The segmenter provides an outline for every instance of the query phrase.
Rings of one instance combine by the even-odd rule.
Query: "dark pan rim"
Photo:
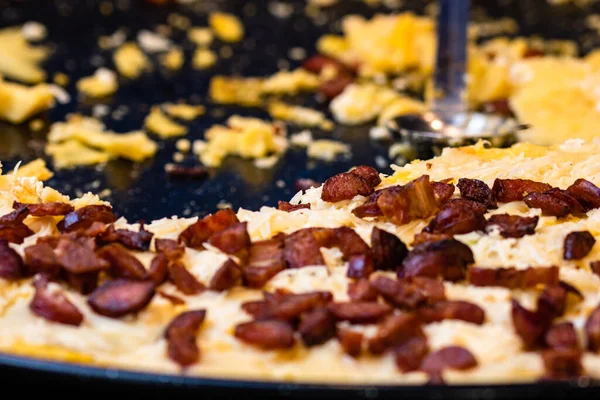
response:
[[[490,384],[441,385],[437,384],[421,385],[366,384],[344,384],[304,383],[215,378],[156,373],[115,368],[107,368],[67,362],[54,361],[25,356],[15,355],[0,352],[0,366],[87,380],[99,380],[116,383],[126,383],[150,386],[195,388],[200,389],[232,389],[259,390],[282,393],[303,392],[329,392],[361,394],[367,398],[371,398],[378,394],[393,393],[413,393],[427,391],[437,392],[456,391],[461,391],[484,394],[490,391],[506,391],[515,393],[524,392],[546,392],[555,391],[600,392],[600,380],[586,377],[567,381],[540,381],[536,383]]]

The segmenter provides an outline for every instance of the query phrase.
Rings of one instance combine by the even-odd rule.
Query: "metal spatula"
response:
[[[399,133],[403,140],[418,147],[432,146],[440,147],[465,145],[474,143],[480,139],[485,139],[495,146],[510,145],[516,141],[516,133],[524,127],[514,119],[497,115],[468,111],[465,99],[466,95],[467,31],[469,16],[469,0],[439,0],[439,11],[437,27],[437,55],[434,79],[434,98],[431,110],[423,114],[405,115],[390,121],[387,129]]]

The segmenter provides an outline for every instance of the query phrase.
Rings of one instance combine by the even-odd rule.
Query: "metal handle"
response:
[[[434,90],[433,111],[442,116],[466,111],[466,103],[464,99],[464,93],[466,86],[465,78],[467,57],[467,34],[470,0],[438,0],[439,10],[437,29],[437,56],[434,80]]]

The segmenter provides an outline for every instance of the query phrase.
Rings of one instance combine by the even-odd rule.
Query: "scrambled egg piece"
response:
[[[309,108],[298,106],[289,105],[278,101],[276,101],[269,104],[268,110],[272,118],[280,120],[294,123],[301,126],[314,127],[319,127],[324,130],[333,130],[333,123],[325,117],[323,113]]]
[[[146,118],[144,122],[145,128],[162,138],[168,138],[186,135],[188,132],[188,128],[172,120],[164,114],[158,106],[153,106],[150,113]]]
[[[157,145],[142,131],[136,131],[120,134],[105,130],[105,126],[99,120],[72,114],[66,122],[58,122],[53,124],[48,135],[49,144],[46,149],[46,153],[53,156],[55,167],[60,168],[107,162],[111,157],[120,157],[138,162],[150,157],[156,153]]]
[[[112,71],[105,68],[100,68],[91,76],[80,79],[77,83],[77,89],[86,96],[98,98],[108,96],[114,94],[118,88],[118,83],[116,74]]]
[[[209,24],[217,37],[226,42],[238,42],[243,39],[244,33],[244,27],[239,18],[231,14],[219,12],[214,12],[209,15]]]
[[[350,152],[350,146],[346,144],[339,142],[331,140],[325,139],[316,140],[309,143],[307,149],[307,154],[309,157],[326,161],[332,161],[336,159],[340,154],[346,154]]]
[[[387,104],[379,114],[378,125],[383,126],[387,122],[397,117],[410,114],[419,114],[424,112],[428,109],[424,103],[406,96],[400,95],[398,98]]]
[[[205,112],[205,107],[201,105],[191,105],[183,103],[178,103],[176,104],[165,104],[163,107],[166,112],[170,116],[175,118],[179,118],[184,120],[191,121],[204,114]]]
[[[198,46],[202,47],[206,47],[210,46],[214,39],[214,35],[211,29],[206,27],[191,27],[187,32],[187,36],[190,41]]]
[[[113,61],[118,72],[123,76],[130,79],[134,79],[140,76],[145,71],[149,70],[151,66],[150,60],[148,58],[136,44],[131,42],[129,43],[125,43],[116,50],[113,55]]]
[[[16,27],[11,27],[0,30],[0,74],[15,80],[30,84],[42,82],[46,79],[46,74],[40,65],[49,55],[49,51],[46,47],[40,46],[31,46],[26,39],[21,28]]]
[[[288,146],[288,141],[281,129],[275,125],[255,118],[247,118],[235,115],[227,119],[227,125],[216,125],[212,127],[205,133],[206,143],[199,151],[200,160],[207,166],[214,167],[219,166],[227,155],[237,155],[242,157],[255,159],[267,157],[268,155],[284,153]]]
[[[211,67],[215,65],[217,60],[217,56],[215,52],[209,49],[201,48],[197,48],[193,54],[192,63],[193,67],[197,69],[206,69]]]
[[[177,71],[183,66],[184,62],[184,55],[182,50],[178,48],[173,48],[166,53],[161,55],[160,59],[163,66],[172,71]]]
[[[370,83],[363,84],[351,84],[338,96],[330,103],[330,109],[336,120],[346,124],[360,124],[373,120],[389,105],[401,98],[399,94],[390,88]]]
[[[26,120],[34,115],[46,110],[54,105],[54,97],[52,91],[48,85],[44,84],[39,84],[32,87],[28,87],[17,83],[5,82],[0,78],[0,119],[17,124]]]
[[[57,85],[61,86],[62,87],[66,87],[70,81],[70,80],[69,76],[65,74],[60,72],[56,72],[53,76],[53,82]]]
[[[244,78],[216,76],[211,79],[209,92],[211,97],[215,102],[223,104],[236,104],[246,106],[260,106],[263,102],[263,97],[270,95],[294,95],[300,92],[307,91],[314,91],[318,88],[320,81],[318,76],[302,69],[297,69],[293,71],[281,71],[267,78]]]
[[[559,143],[569,138],[575,137],[589,140],[598,135],[598,126],[600,126],[600,70],[594,70],[593,64],[584,60],[564,58],[541,57],[522,61],[512,67],[511,75],[514,92],[510,99],[510,104],[520,121],[529,124],[533,127],[522,133],[522,139],[539,144],[548,144]]]
[[[30,162],[19,167],[17,171],[16,170],[16,175],[22,177],[34,177],[40,181],[45,181],[51,178],[54,174],[47,168],[45,160],[39,158]]]

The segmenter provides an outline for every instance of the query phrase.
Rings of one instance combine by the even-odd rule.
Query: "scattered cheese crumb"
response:
[[[202,48],[197,48],[193,54],[192,63],[193,67],[197,69],[206,69],[214,66],[217,60],[217,56],[215,52],[211,50]]]
[[[25,23],[22,27],[22,31],[23,35],[27,40],[32,41],[40,41],[46,38],[47,34],[47,30],[45,26],[40,23],[31,21]]]
[[[110,113],[110,109],[108,105],[104,104],[95,104],[92,108],[92,115],[96,118],[102,118],[109,114]]]
[[[293,145],[301,147],[308,147],[313,140],[312,132],[308,130],[304,130],[296,134],[290,136],[290,143]]]
[[[190,41],[198,46],[202,47],[206,47],[210,46],[213,41],[214,37],[213,33],[210,28],[204,27],[193,27],[187,31],[187,36]]]
[[[172,44],[170,40],[165,37],[153,32],[146,30],[142,30],[138,33],[137,38],[138,44],[147,52],[152,53],[156,53],[160,52],[167,51],[171,48]]]
[[[193,154],[198,155],[207,147],[207,142],[203,140],[197,139],[199,140],[195,140],[192,144],[192,150]]]
[[[62,87],[55,84],[49,84],[48,86],[53,95],[60,104],[66,104],[70,102],[71,101],[71,97],[69,93]]]
[[[176,162],[181,163],[185,158],[184,154],[183,154],[179,152],[175,152],[174,154],[173,152],[173,160]]]
[[[150,113],[146,118],[144,122],[145,128],[162,138],[168,138],[186,135],[188,132],[188,128],[172,120],[164,114],[158,106],[153,106]]]
[[[346,144],[340,142],[324,139],[316,140],[309,144],[307,150],[307,154],[309,157],[326,161],[331,161],[335,160],[338,155],[348,153],[350,152],[350,146]]]
[[[97,119],[75,115],[71,115],[66,122],[57,122],[51,126],[48,138],[47,154],[52,155],[56,167],[60,168],[101,163],[105,162],[114,157],[121,157],[138,162],[154,155],[157,150],[157,145],[142,131],[135,131],[121,134],[106,130],[104,124]]]
[[[151,64],[148,58],[135,43],[125,43],[114,52],[113,59],[117,71],[123,76],[130,79],[135,79],[142,73],[150,68]]]
[[[44,122],[40,119],[35,119],[29,122],[29,129],[35,132],[41,131],[44,127],[45,126]]]
[[[34,115],[48,109],[54,105],[54,97],[50,85],[42,84],[30,87],[16,83],[8,82],[3,81],[0,76],[0,119],[17,124],[22,122]]]
[[[280,94],[288,94],[293,95],[303,91],[312,91],[318,88],[320,82],[317,76],[301,68],[299,68],[293,71],[281,71],[273,75],[265,80],[262,86],[263,93]]]
[[[210,128],[205,134],[207,141],[206,145],[199,149],[199,156],[204,165],[211,167],[219,166],[224,158],[228,155],[237,155],[246,158],[258,159],[283,153],[288,148],[288,141],[282,128],[274,124],[254,118],[249,118],[233,115],[227,121],[227,126],[221,125],[216,125]],[[194,142],[194,151],[196,151],[196,142]]]
[[[371,128],[370,127],[369,134],[370,139],[375,140],[387,140],[391,139],[391,135],[389,131],[386,127],[380,126],[376,126]]]
[[[53,77],[53,82],[57,85],[64,87],[67,86],[70,80],[68,76],[68,75],[65,74],[61,72],[56,72]]]
[[[46,78],[46,74],[43,69],[38,66],[49,56],[49,51],[46,47],[40,46],[31,46],[23,34],[22,29],[12,27],[0,30],[0,73],[6,77],[25,83],[36,83],[43,82]]]
[[[118,88],[118,83],[116,74],[111,70],[104,68],[100,68],[91,76],[80,79],[77,83],[77,89],[86,96],[98,98],[108,96],[114,94]]]
[[[186,120],[191,121],[195,119],[199,116],[205,114],[205,107],[201,105],[191,105],[183,103],[176,104],[165,104],[163,107],[167,114],[172,117]]]
[[[186,153],[190,151],[191,147],[191,142],[187,139],[178,139],[176,143],[176,148],[181,152]]]
[[[123,29],[119,29],[112,34],[113,35],[101,36],[98,39],[98,45],[101,49],[106,50],[113,49],[118,47],[122,45],[125,41],[127,36]]]
[[[384,109],[388,105],[399,98],[399,94],[393,90],[389,88],[369,83],[364,84],[352,84],[345,88],[345,90],[330,103],[330,109],[336,120],[343,123],[353,125],[368,122],[376,118]]]
[[[257,106],[262,104],[262,80],[258,78],[234,78],[222,76],[214,76],[210,83],[209,92],[211,99],[217,103],[224,104],[238,104],[244,106]]]
[[[314,127],[319,127],[324,130],[333,130],[333,123],[327,119],[323,113],[309,108],[289,105],[282,102],[277,101],[269,104],[268,111],[272,118],[293,123],[301,126]]]
[[[209,15],[209,24],[217,37],[222,40],[228,42],[239,42],[244,37],[244,28],[242,23],[239,18],[234,15],[220,12],[215,12]]]
[[[179,70],[183,66],[184,60],[184,55],[182,50],[178,48],[173,48],[166,53],[161,55],[160,59],[162,64],[166,68],[170,70],[175,71]]]
[[[263,169],[267,169],[271,168],[276,164],[279,159],[279,155],[273,155],[267,157],[259,158],[254,160],[253,163],[257,168]]]

